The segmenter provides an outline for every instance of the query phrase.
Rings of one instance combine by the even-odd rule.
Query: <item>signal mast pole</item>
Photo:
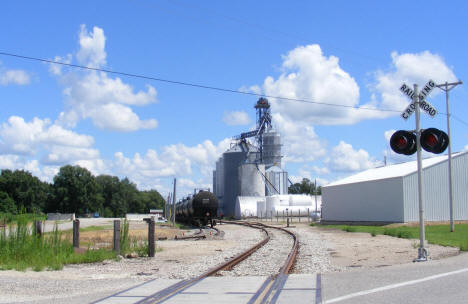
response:
[[[172,222],[173,220],[173,225],[175,228],[176,212],[176,178],[174,178],[172,199],[173,201],[173,217]]]
[[[418,85],[414,83],[414,96],[413,96],[415,104],[416,127],[416,131],[417,141],[416,139],[417,147],[417,155],[418,177],[418,187],[419,209],[420,233],[420,246],[418,249],[418,258],[414,261],[420,262],[427,261],[427,251],[424,247],[425,237],[424,210],[423,197],[423,190],[422,167],[421,145],[420,142],[421,133],[420,126],[420,101],[418,89]]]
[[[452,168],[451,149],[451,145],[450,122],[449,98],[449,91],[458,85],[462,84],[462,81],[457,81],[459,82],[451,83],[445,82],[445,84],[435,85],[439,88],[446,92],[446,97],[447,121],[447,131],[449,139],[448,148],[448,163],[449,185],[449,193],[450,215],[450,229],[453,233],[455,229],[454,223],[453,208],[453,199],[452,176]]]

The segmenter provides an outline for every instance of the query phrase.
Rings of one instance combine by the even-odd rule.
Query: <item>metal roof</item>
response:
[[[369,181],[386,179],[406,176],[416,172],[417,170],[417,161],[408,162],[380,167],[367,170],[345,178],[331,183],[322,187],[329,187],[333,186],[357,183]],[[439,156],[425,159],[422,160],[423,169],[439,163],[446,161],[449,157],[446,155]],[[453,153],[452,158],[468,153],[468,152]]]

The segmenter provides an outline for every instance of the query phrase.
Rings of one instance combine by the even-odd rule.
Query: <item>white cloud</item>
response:
[[[0,169],[21,170],[30,171],[32,175],[37,177],[43,181],[49,182],[53,182],[53,178],[58,172],[60,167],[54,166],[41,166],[37,160],[27,160],[26,158],[11,154],[7,155],[0,155]]]
[[[8,123],[3,123],[0,128],[0,153],[13,153],[23,155],[33,155],[41,145],[45,147],[56,146],[81,147],[87,148],[93,145],[94,141],[93,137],[86,135],[81,135],[57,125],[50,125],[50,120],[46,119],[42,120],[38,118],[34,118],[31,122],[25,122],[22,117],[12,116],[8,119]]]
[[[103,29],[95,26],[92,32],[87,31],[86,25],[82,24],[80,28],[79,39],[80,49],[76,56],[80,64],[85,64],[91,67],[97,68],[102,66],[106,64],[106,59],[105,44],[106,38]]]
[[[442,83],[446,81],[456,81],[457,79],[451,68],[446,65],[442,57],[436,54],[433,54],[428,51],[413,54],[411,53],[399,54],[393,51],[391,55],[392,60],[392,64],[389,71],[385,71],[379,70],[375,73],[376,83],[369,88],[378,95],[381,100],[380,108],[391,109],[398,111],[403,111],[409,103],[409,99],[399,91],[400,85],[404,82],[408,85],[418,84],[420,87],[426,84],[429,79],[433,80],[437,83]],[[436,90],[431,93],[433,95],[439,92]],[[374,101],[378,98],[375,94]]]
[[[230,139],[226,139],[215,145],[210,141],[206,139],[203,143],[193,146],[188,146],[181,144],[165,146],[161,149],[161,154],[151,148],[143,156],[136,152],[131,159],[120,152],[115,153],[112,166],[114,171],[118,174],[128,176],[131,180],[144,187],[148,185],[153,184],[153,180],[160,178],[177,176],[178,179],[192,180],[196,180],[197,187],[211,187],[212,179],[212,171],[214,168],[215,162],[222,153],[229,148]],[[190,190],[188,187],[189,183],[186,183],[186,191]]]
[[[467,144],[464,148],[464,151],[468,151],[468,146]]]
[[[251,123],[251,120],[247,113],[243,111],[235,111],[231,112],[225,112],[223,118],[223,122],[228,125],[232,126],[239,125],[247,125]]]
[[[381,165],[381,162],[373,159],[368,152],[362,149],[354,150],[351,144],[345,143],[344,141],[340,141],[340,143],[332,149],[330,157],[324,161],[329,164],[333,170],[340,172],[350,172],[361,171],[376,167],[376,166]]]
[[[313,166],[313,170],[317,175],[321,175],[321,176],[330,174],[330,170],[326,167],[323,167]]]
[[[135,131],[139,129],[151,129],[157,127],[157,121],[154,119],[144,120],[140,120],[138,116],[128,107],[118,104],[106,104],[96,108],[89,112],[90,117],[92,118],[95,125],[100,128],[115,131],[121,131],[125,132],[130,131]]]
[[[302,121],[318,125],[351,124],[366,118],[375,117],[375,111],[357,110],[352,107],[359,107],[359,88],[354,78],[340,67],[338,58],[334,56],[325,57],[319,45],[315,45],[300,46],[290,51],[287,55],[283,56],[282,73],[276,80],[269,75],[265,80],[263,86],[266,95],[314,101],[321,104],[270,99],[273,111],[292,121]],[[371,104],[367,104],[362,107],[375,107]],[[344,105],[345,107],[331,105]]]
[[[73,128],[80,120],[89,118],[99,128],[107,130],[124,132],[156,128],[158,122],[154,119],[142,120],[133,110],[130,106],[144,106],[156,102],[157,93],[154,87],[147,85],[145,91],[141,90],[135,92],[133,87],[125,83],[119,78],[110,78],[107,73],[92,71],[81,72],[72,71],[65,75],[61,75],[61,71],[52,71],[60,77],[61,82],[64,86],[65,111],[61,112],[57,123]],[[86,27],[82,24],[80,35],[80,49],[76,56],[80,64],[95,67],[103,66],[106,62],[105,41],[104,31],[100,28],[94,27],[92,32],[87,32]],[[70,56],[65,60],[71,60]]]
[[[306,122],[300,121],[292,121],[282,116],[282,114],[277,113],[273,115],[273,122],[275,127],[281,135],[283,143],[282,152],[285,157],[283,158],[284,162],[302,162],[313,161],[320,157],[324,156],[326,153],[326,142],[315,133],[314,127]]]
[[[262,89],[257,85],[254,85],[250,86],[243,86],[238,89],[240,92],[251,93],[258,94],[260,95],[262,91]]]
[[[4,86],[11,84],[22,85],[26,85],[30,83],[30,77],[26,71],[20,70],[9,70],[1,71],[0,69],[0,84]]]
[[[61,75],[62,73],[62,71],[63,65],[50,63],[49,66],[49,71],[54,75]],[[65,57],[55,56],[55,57],[53,61],[60,62],[68,64],[70,64],[72,60],[72,56],[71,54],[67,54]]]
[[[54,165],[62,165],[87,160],[94,160],[99,158],[99,152],[97,149],[83,148],[75,147],[57,146],[53,146],[48,154],[43,158],[41,162],[45,164]]]

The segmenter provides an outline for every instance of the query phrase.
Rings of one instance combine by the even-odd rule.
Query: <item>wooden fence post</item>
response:
[[[118,255],[122,254],[120,253],[121,249],[120,245],[121,245],[120,241],[121,233],[121,225],[120,220],[114,220],[113,239],[113,249],[116,253]]]
[[[148,226],[148,256],[150,257],[154,257],[155,255],[155,220],[152,216]]]
[[[73,221],[73,247],[78,248],[79,248],[80,244],[79,235],[80,223],[81,222],[77,219]]]
[[[34,233],[36,236],[37,237],[42,237],[42,222],[38,220],[35,220],[34,223]]]

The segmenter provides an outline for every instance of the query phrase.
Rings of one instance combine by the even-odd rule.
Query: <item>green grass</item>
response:
[[[33,222],[34,220],[38,220],[45,221],[47,216],[45,214],[41,214],[25,213],[15,215],[10,213],[0,213],[0,224],[7,223],[5,224],[10,224],[14,223],[27,221],[28,222]]]
[[[17,221],[15,226],[9,225],[7,234],[6,229],[0,230],[0,270],[13,269],[23,271],[30,269],[40,271],[45,269],[56,270],[62,269],[65,264],[87,263],[101,261],[107,259],[115,258],[115,253],[111,251],[102,249],[98,250],[88,250],[83,254],[76,254],[69,238],[62,238],[62,234],[55,225],[53,232],[40,237],[33,235],[25,217]]]
[[[84,228],[80,228],[80,232],[95,231],[99,231],[113,229],[113,226],[109,225],[104,225],[106,226],[89,226]]]
[[[457,247],[464,251],[468,251],[468,224],[457,224],[454,232],[450,232],[450,225],[431,225],[425,227],[426,239],[429,243],[445,246]],[[320,225],[320,227],[329,228],[335,228],[350,232],[362,232],[369,233],[373,236],[380,234],[387,235],[394,237],[410,239],[419,239],[419,226],[414,227],[406,226],[395,227],[381,226],[360,226],[338,225]]]

